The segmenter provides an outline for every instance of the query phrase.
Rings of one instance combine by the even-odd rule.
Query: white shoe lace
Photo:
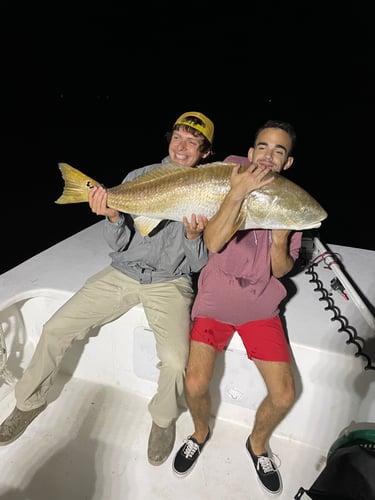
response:
[[[188,439],[186,443],[186,445],[183,451],[184,456],[187,458],[192,458],[197,452],[200,453],[200,450],[199,445],[190,439]]]
[[[272,459],[267,456],[258,456],[257,469],[258,471],[261,467],[264,474],[271,472],[276,472],[277,470],[280,466],[280,460],[278,456],[277,455],[273,455],[278,462],[277,464],[276,461]]]
[[[259,458],[258,456],[257,469],[258,471],[261,467],[263,472],[263,473],[267,473],[275,471],[274,470],[273,464],[270,458],[269,457],[261,456]]]

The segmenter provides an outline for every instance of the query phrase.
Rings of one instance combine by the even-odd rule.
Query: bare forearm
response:
[[[233,235],[236,230],[242,204],[250,192],[272,182],[274,176],[266,176],[269,171],[266,167],[251,165],[242,172],[239,164],[233,167],[231,175],[231,188],[225,197],[217,213],[211,218],[206,227],[204,233],[204,240],[208,249],[212,252],[219,252]]]
[[[293,268],[294,262],[292,258],[289,253],[289,231],[272,231],[271,258],[272,274],[277,278],[283,277],[285,275]]]
[[[239,213],[243,199],[236,199],[230,191],[226,196],[218,211],[208,222],[204,230],[204,240],[207,247],[211,252],[219,252],[227,242],[233,233],[233,229]]]

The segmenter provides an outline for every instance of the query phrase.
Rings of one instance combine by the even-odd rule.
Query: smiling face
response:
[[[292,146],[292,142],[291,138],[287,132],[279,128],[266,128],[260,132],[256,139],[254,147],[251,147],[248,152],[248,157],[253,163],[262,165],[273,171],[280,172],[287,169],[292,165],[294,158],[289,156]]]
[[[194,133],[187,131],[185,127],[181,126],[177,129],[173,130],[169,144],[168,152],[172,162],[176,163],[182,166],[193,167],[210,154],[210,151],[202,152],[202,147],[205,141],[205,140],[202,134],[196,132]]]

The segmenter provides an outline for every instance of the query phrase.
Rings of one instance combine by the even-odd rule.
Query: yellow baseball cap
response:
[[[192,127],[198,131],[206,137],[208,141],[212,144],[214,135],[214,125],[212,121],[208,117],[203,114],[199,112],[192,111],[184,113],[177,119],[174,125],[184,125]]]

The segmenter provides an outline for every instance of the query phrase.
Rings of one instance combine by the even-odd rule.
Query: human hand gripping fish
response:
[[[107,217],[112,224],[118,221],[120,217],[120,213],[118,210],[108,207],[107,203],[107,199],[108,195],[106,189],[102,186],[95,186],[90,189],[88,193],[88,199],[89,205],[93,213]]]
[[[245,198],[253,191],[262,187],[268,184],[274,180],[274,176],[272,176],[272,171],[270,167],[255,164],[251,163],[246,170],[240,171],[242,165],[234,165],[230,179],[231,190],[230,191],[231,195],[235,197],[237,196],[239,201],[242,203]]]
[[[210,250],[215,251],[219,251],[230,239],[233,235],[243,224],[247,215],[247,209],[244,202],[251,193],[273,182],[275,178],[270,167],[263,165],[251,164],[245,168],[240,165],[234,165],[230,178],[230,188],[217,212],[210,220],[208,234],[205,234],[205,241]]]
[[[93,186],[88,193],[88,198],[89,206],[94,214],[105,216],[113,223],[117,222],[120,217],[120,213],[118,210],[108,207],[107,202],[107,197],[108,197],[106,189],[102,186]],[[185,229],[187,239],[191,240],[197,238],[204,229],[208,221],[208,218],[202,215],[191,214],[191,221],[185,215],[183,218],[183,222]]]
[[[196,216],[195,214],[192,214],[190,223],[186,216],[183,216],[183,223],[185,227],[185,231],[187,239],[191,240],[197,238],[204,229],[208,222],[208,217],[201,215]]]

